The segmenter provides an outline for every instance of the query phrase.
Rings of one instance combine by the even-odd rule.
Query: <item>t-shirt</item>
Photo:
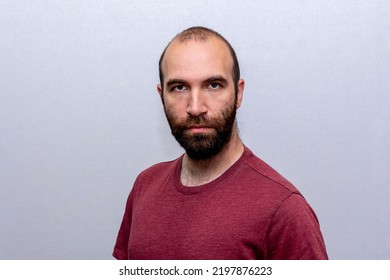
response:
[[[181,184],[180,177],[183,156],[173,161],[157,164],[143,171],[137,178],[128,198],[124,215],[115,246],[113,256],[118,259],[237,259],[328,259],[324,242],[316,215],[299,191],[289,182],[245,147],[243,154],[226,172],[210,183],[194,187],[187,187]]]

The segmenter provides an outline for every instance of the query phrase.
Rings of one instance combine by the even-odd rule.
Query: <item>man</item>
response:
[[[113,255],[116,259],[327,259],[327,254],[317,219],[313,211],[295,187],[250,151],[242,142],[237,132],[236,113],[242,102],[245,81],[240,78],[239,65],[233,48],[221,35],[212,30],[202,27],[192,27],[178,34],[168,45],[161,56],[159,66],[161,83],[157,86],[172,133],[186,153],[174,161],[156,164],[142,172],[137,178],[128,199],[124,216],[118,235]]]

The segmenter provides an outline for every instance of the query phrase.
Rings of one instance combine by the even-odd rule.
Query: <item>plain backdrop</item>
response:
[[[187,27],[199,24],[215,29],[227,38],[236,50],[246,84],[243,103],[238,113],[239,132],[246,145],[299,188],[318,215],[330,258],[335,259],[390,259],[390,15],[389,0],[326,0],[226,1],[76,0],[0,0],[0,259],[112,259],[111,254],[123,213],[127,196],[138,173],[152,164],[176,158],[183,152],[170,133],[156,89],[158,81],[158,59],[163,49],[172,37]]]

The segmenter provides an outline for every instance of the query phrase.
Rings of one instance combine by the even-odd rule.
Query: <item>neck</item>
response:
[[[244,150],[244,146],[241,140],[238,135],[237,130],[235,129],[230,140],[227,144],[221,151],[221,152],[209,159],[205,160],[197,160],[191,159],[186,153],[183,159],[181,173],[181,180],[182,184],[189,187],[193,187],[205,184],[210,182],[214,180],[220,176],[238,160],[242,154]]]

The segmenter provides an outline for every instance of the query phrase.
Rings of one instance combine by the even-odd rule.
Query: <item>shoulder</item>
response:
[[[273,168],[264,161],[254,154],[249,148],[245,147],[245,149],[242,160],[242,165],[245,169],[246,174],[251,177],[252,180],[261,180],[263,183],[267,181],[267,185],[271,185],[276,188],[289,194],[294,193],[301,194],[296,187]]]
[[[158,163],[151,166],[140,172],[135,181],[133,187],[134,192],[138,189],[143,188],[143,186],[148,186],[155,185],[161,183],[165,180],[172,178],[181,162],[182,156],[174,160],[163,162]]]

